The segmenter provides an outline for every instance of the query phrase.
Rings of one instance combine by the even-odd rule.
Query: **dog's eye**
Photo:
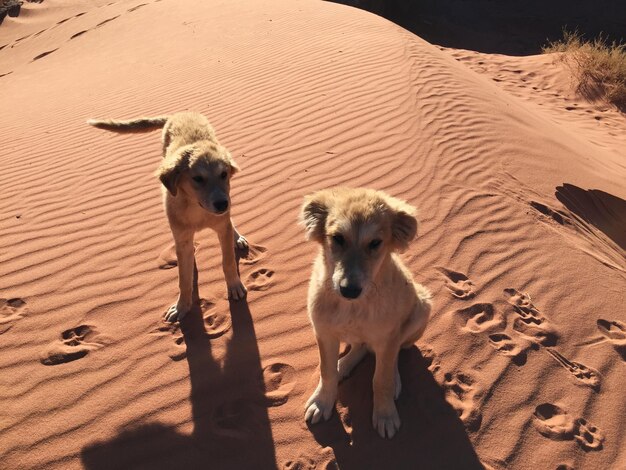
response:
[[[369,247],[371,250],[375,250],[377,248],[382,244],[382,240],[378,239],[374,239],[369,243]]]
[[[337,234],[332,236],[333,241],[334,241],[337,245],[342,246],[345,244],[345,240],[343,236],[341,234]]]
[[[192,178],[195,182],[200,184],[204,182],[204,178],[201,176],[193,176]]]
[[[226,178],[228,174],[226,171],[224,171],[220,174],[220,178],[222,179],[226,179]]]

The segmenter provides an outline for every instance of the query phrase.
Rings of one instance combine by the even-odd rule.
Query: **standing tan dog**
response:
[[[179,271],[179,297],[177,303],[171,306],[164,317],[169,322],[180,321],[192,306],[193,274],[194,268],[194,233],[205,228],[210,228],[217,232],[222,252],[222,264],[230,298],[237,300],[245,297],[246,290],[239,277],[235,254],[235,244],[242,250],[248,247],[247,240],[236,231],[230,216],[230,179],[239,169],[227,149],[219,144],[213,128],[205,116],[191,112],[183,112],[168,116],[127,120],[88,120],[89,124],[99,128],[119,132],[142,132],[163,128],[162,139],[164,157],[156,173],[164,187],[164,202],[166,212],[175,242]]]
[[[319,348],[321,377],[318,387],[306,403],[305,419],[313,423],[330,418],[334,408],[339,381],[349,375],[353,368],[369,350],[375,353],[376,361],[373,383],[373,426],[382,437],[393,438],[400,426],[400,420],[394,401],[400,394],[401,384],[397,366],[398,352],[403,347],[409,347],[424,333],[431,310],[430,293],[425,287],[413,282],[411,274],[395,253],[406,249],[417,233],[418,224],[413,207],[382,192],[369,189],[338,188],[320,191],[306,197],[301,213],[301,219],[305,227],[307,239],[319,242],[321,249],[314,263],[308,297],[308,310]],[[340,341],[350,344],[349,353],[339,359]]]

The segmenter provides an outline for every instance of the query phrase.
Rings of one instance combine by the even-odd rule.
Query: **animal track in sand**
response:
[[[504,333],[495,333],[489,335],[490,344],[499,352],[507,356],[511,357],[513,362],[517,365],[521,366],[526,363],[527,357],[526,348],[513,339],[508,335]]]
[[[556,440],[570,440],[575,439],[580,446],[586,450],[598,450],[602,449],[604,439],[604,435],[598,428],[582,418],[574,419],[563,409],[555,404],[548,403],[544,403],[536,407],[534,414],[534,424],[541,435]]]
[[[600,388],[601,377],[598,371],[583,364],[576,362],[570,361],[557,351],[553,349],[546,349],[549,354],[563,367],[574,377],[579,384],[591,387],[596,390]]]
[[[274,271],[266,268],[261,268],[254,271],[248,275],[246,285],[249,290],[253,290],[260,291],[265,290],[269,288],[273,281]]]
[[[167,322],[164,320],[160,320],[159,325],[153,333],[158,335],[169,334],[172,336],[175,347],[174,351],[168,354],[173,361],[179,361],[187,357],[186,346],[184,336],[180,330],[180,326],[178,322],[174,323]]]
[[[456,411],[459,417],[469,431],[475,431],[479,429],[481,424],[482,418],[477,402],[476,397],[477,391],[475,385],[475,380],[469,375],[462,373],[445,373],[443,386],[445,391],[446,400]]]
[[[567,414],[567,412],[558,406],[550,403],[544,403],[537,406],[534,413],[534,424],[540,434],[546,437],[557,440],[565,440],[572,439],[574,434],[575,426],[574,420]]]
[[[296,458],[288,460],[282,463],[280,467],[281,470],[338,470],[339,468],[334,456],[334,455],[324,458],[322,462],[316,462],[314,459],[304,455],[302,455]]]
[[[246,250],[242,250],[240,259],[240,263],[246,265],[252,265],[265,258],[267,250],[265,246],[249,244],[248,248]]]
[[[217,309],[215,303],[209,300],[201,299],[200,302],[200,308],[204,319],[207,335],[212,339],[220,337],[230,330],[232,323],[230,314]]]
[[[289,395],[295,387],[296,381],[296,373],[293,367],[284,363],[273,363],[263,368],[263,380],[265,387],[265,394],[267,402],[267,406],[280,406],[287,402]]]
[[[457,310],[456,313],[463,323],[462,329],[475,334],[482,333],[489,330],[505,326],[505,321],[502,316],[495,312],[493,305],[489,303],[482,303],[480,304],[475,304],[467,308]]]
[[[463,300],[469,299],[475,296],[475,286],[471,280],[464,274],[450,270],[450,269],[442,267],[436,268],[440,271],[446,280],[446,287],[454,297]]]
[[[16,298],[8,299],[0,298],[0,334],[1,334],[7,331],[13,326],[11,323],[25,316],[28,312],[25,301],[20,298]]]
[[[80,326],[63,331],[60,340],[54,342],[41,354],[40,362],[45,365],[56,365],[69,362],[83,358],[91,351],[103,347],[100,336],[95,328],[89,325],[80,325]]]
[[[517,317],[513,323],[513,329],[523,336],[535,343],[545,346],[555,346],[558,341],[558,335],[553,327],[546,320],[538,320],[532,317],[528,318]]]
[[[603,445],[604,437],[603,433],[595,426],[589,423],[583,418],[576,419],[576,431],[574,436],[578,443],[583,449],[590,450],[601,450]]]
[[[611,321],[602,319],[597,319],[597,326],[600,332],[619,354],[624,361],[626,361],[626,324],[616,320]]]

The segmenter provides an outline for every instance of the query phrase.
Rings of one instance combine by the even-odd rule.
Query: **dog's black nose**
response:
[[[226,200],[219,200],[213,202],[213,205],[216,210],[217,211],[221,213],[226,211],[228,207],[228,201]]]
[[[358,286],[349,284],[345,286],[340,286],[340,292],[343,297],[351,299],[355,299],[358,298],[362,291],[362,288]]]

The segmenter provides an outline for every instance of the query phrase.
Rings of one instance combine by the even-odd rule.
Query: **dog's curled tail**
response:
[[[87,120],[88,124],[95,127],[116,132],[128,133],[141,132],[146,132],[157,129],[162,128],[168,119],[168,116],[158,116],[160,117],[145,118],[143,117],[134,119],[126,120],[102,119],[104,120],[94,119]]]

